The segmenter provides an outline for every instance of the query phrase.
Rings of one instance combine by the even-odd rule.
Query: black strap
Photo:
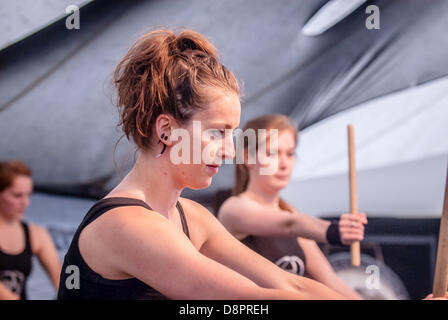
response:
[[[85,228],[89,224],[97,218],[102,214],[114,208],[121,206],[142,206],[149,210],[153,210],[145,201],[138,199],[134,198],[122,197],[110,197],[108,198],[104,198],[95,203],[89,211],[89,215],[88,213],[81,224],[81,229]],[[183,209],[179,201],[176,204],[176,206],[180,215],[183,230],[189,239],[190,238],[188,226],[186,220]]]
[[[29,232],[29,228],[27,224],[26,223],[22,221],[21,223],[24,230],[25,238],[25,252],[32,253],[30,237]]]
[[[184,213],[183,209],[179,201],[176,204],[176,206],[180,214],[183,230],[185,234],[186,234],[189,239],[190,237],[189,231],[188,227]]]
[[[94,204],[91,208],[88,213],[83,220],[80,226],[82,229],[92,222],[104,213],[108,211],[117,207],[124,206],[143,206],[149,210],[153,210],[147,203],[142,200],[133,198],[123,197],[111,197],[109,198],[105,198],[101,199]]]

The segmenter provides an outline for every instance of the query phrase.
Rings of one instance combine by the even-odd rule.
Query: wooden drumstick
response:
[[[356,177],[355,154],[354,128],[354,127],[351,123],[347,126],[348,132],[348,144],[349,166],[349,179],[350,201],[350,210],[351,214],[358,214],[358,207],[357,190]],[[351,251],[351,260],[353,266],[360,266],[360,243],[361,242],[357,241],[352,243],[350,247]]]
[[[444,297],[447,290],[448,282],[448,168],[446,180],[444,201],[442,215],[440,225],[439,237],[438,246],[437,257],[434,280],[433,289],[433,297]]]

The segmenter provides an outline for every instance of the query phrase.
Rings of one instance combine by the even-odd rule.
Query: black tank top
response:
[[[285,270],[292,273],[302,276],[304,276],[306,264],[305,254],[295,238],[287,237],[279,237],[257,236],[251,235],[241,240],[243,243],[254,251],[261,255]]]
[[[19,254],[15,255],[7,254],[0,249],[0,281],[10,290],[17,295],[23,300],[27,300],[26,287],[26,282],[32,268],[32,252],[28,226],[25,222],[21,222],[24,231],[25,239],[25,249]]]
[[[152,211],[150,206],[143,201],[138,199],[122,197],[112,197],[99,200],[93,205],[84,218],[75,233],[68,251],[65,256],[60,278],[58,297],[59,300],[75,299],[102,300],[141,300],[145,299],[162,300],[167,298],[153,288],[136,278],[117,280],[106,279],[91,269],[83,259],[80,253],[78,245],[78,241],[80,233],[87,225],[106,212],[114,208],[122,206],[142,206]],[[175,205],[179,211],[184,233],[189,237],[189,231],[182,207],[178,201]],[[76,282],[73,277],[77,274],[71,266],[76,266],[79,270],[79,289],[76,288]]]

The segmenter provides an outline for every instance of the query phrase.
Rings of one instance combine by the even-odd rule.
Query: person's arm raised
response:
[[[219,219],[230,232],[235,235],[244,234],[249,234],[259,236],[282,236],[295,238],[300,237],[313,240],[319,243],[327,243],[327,232],[330,222],[301,213],[291,207],[292,213],[285,210],[266,208],[259,204],[249,200],[234,197],[224,203],[219,212]],[[339,227],[343,244],[347,245],[354,241],[359,241],[363,239],[364,235],[364,224],[367,223],[366,218],[364,214],[354,215],[345,214],[341,216],[341,224]],[[352,220],[356,225],[350,226]]]
[[[302,237],[310,239],[323,243],[327,242],[326,237],[326,232],[331,222],[320,219],[304,215],[297,212],[293,214],[287,211],[276,209],[266,208],[250,200],[234,197],[224,203],[219,213],[219,218],[226,228],[234,234],[249,234],[259,236],[271,236]]]
[[[164,217],[154,212],[149,212],[142,208],[134,208],[130,219],[128,209],[114,209],[113,218],[103,219],[101,230],[101,235],[98,239],[104,247],[104,257],[119,270],[124,273],[137,278],[155,289],[165,296],[172,299],[300,299],[305,296],[286,290],[270,289],[262,288],[249,279],[225,266],[201,254],[192,244],[186,236]]]

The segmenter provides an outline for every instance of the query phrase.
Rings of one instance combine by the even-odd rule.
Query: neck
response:
[[[15,219],[9,219],[5,218],[5,216],[1,211],[0,214],[0,225],[9,226],[15,225],[16,224],[21,222]]]
[[[253,198],[264,205],[269,206],[271,206],[277,208],[279,204],[279,199],[280,199],[278,191],[268,190],[267,190],[263,188],[261,183],[259,183],[255,180],[251,179],[245,192],[249,195],[253,196]]]
[[[169,167],[170,163],[166,158],[170,156],[167,152],[159,158],[155,158],[153,154],[142,152],[139,156],[133,168],[123,180],[113,191],[129,193],[146,202],[153,210],[158,212],[169,218],[176,209],[175,206],[182,191],[183,187],[177,184]]]

